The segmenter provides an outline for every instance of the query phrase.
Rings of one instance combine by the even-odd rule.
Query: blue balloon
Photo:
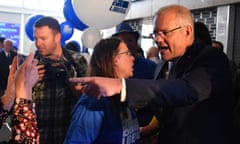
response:
[[[74,31],[74,27],[73,26],[70,22],[66,21],[64,23],[63,21],[60,25],[61,29],[61,34],[63,42],[64,41],[70,39],[72,36]]]
[[[82,31],[83,30],[89,27],[85,24],[79,19],[74,11],[73,7],[72,2],[71,0],[65,0],[63,9],[63,13],[65,18],[68,22],[72,23],[74,27]]]
[[[28,19],[27,23],[25,25],[25,32],[29,39],[32,41],[34,40],[34,25],[37,20],[45,16],[43,15],[32,15],[34,16],[30,16]]]
[[[66,43],[65,42],[65,41],[66,40],[61,39],[61,46],[63,49]]]

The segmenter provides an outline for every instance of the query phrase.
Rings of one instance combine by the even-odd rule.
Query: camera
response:
[[[70,66],[66,66],[62,61],[62,63],[59,61],[55,61],[48,58],[44,58],[42,57],[37,53],[36,55],[35,53],[35,58],[38,59],[39,62],[38,65],[44,65],[45,73],[43,79],[43,80],[54,81],[61,81],[67,79],[69,76],[68,67]]]
[[[46,66],[44,67],[46,71],[45,70],[45,74],[44,79],[55,80],[55,81],[59,80],[63,80],[67,78],[68,74],[67,76],[67,72],[65,68],[61,65],[56,66],[52,66],[52,64],[50,63],[45,63],[44,65]]]

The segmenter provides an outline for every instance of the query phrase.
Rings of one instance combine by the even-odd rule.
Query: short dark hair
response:
[[[34,26],[36,28],[44,26],[47,26],[55,32],[57,33],[61,33],[61,30],[59,22],[54,18],[49,16],[44,16],[46,17],[43,17],[37,20]]]
[[[0,42],[3,43],[5,39],[4,37],[0,37]]]
[[[80,46],[78,42],[76,41],[69,41],[64,47],[64,48],[74,51],[79,52],[80,50]]]

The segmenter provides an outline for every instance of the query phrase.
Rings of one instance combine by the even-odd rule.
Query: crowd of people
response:
[[[114,144],[129,143],[135,144],[139,143],[140,136],[139,135],[139,127],[137,117],[133,108],[129,108],[126,102],[121,104],[120,99],[120,94],[115,95],[115,96],[98,100],[91,97],[87,95],[82,95],[78,102],[73,110],[72,121],[70,126],[64,143],[68,144],[75,143],[103,143],[105,144],[110,143]],[[131,52],[123,41],[117,38],[110,38],[101,40],[94,48],[94,51],[91,57],[90,66],[90,70],[89,74],[92,76],[104,76],[112,78],[127,78],[133,76],[134,57]]]
[[[240,132],[240,120],[238,112],[240,111],[239,93],[239,75],[237,69],[232,67],[232,63],[225,53],[221,42],[212,41],[207,28],[203,23],[194,21],[190,10],[180,5],[169,5],[161,8],[155,13],[153,21],[153,31],[151,35],[156,45],[150,48],[146,57],[140,52],[141,48],[138,44],[139,33],[135,31],[125,22],[117,26],[116,31],[111,37],[100,40],[95,46],[89,61],[77,50],[71,49],[76,46],[72,42],[63,49],[61,45],[61,36],[60,25],[55,18],[46,16],[39,19],[34,25],[34,38],[37,51],[28,55],[19,67],[17,53],[13,51],[13,41],[4,38],[0,54],[0,78],[1,86],[0,109],[0,128],[10,114],[12,118],[11,127],[12,135],[8,143],[36,143],[51,144],[58,143],[71,144],[75,143],[134,144],[156,143],[167,144],[231,144],[238,143],[237,136]],[[220,43],[220,49],[216,45]]]
[[[201,143],[203,144],[218,143],[222,144],[233,143],[232,118],[232,96],[231,91],[232,87],[231,74],[228,57],[222,52],[201,41],[194,38],[194,23],[191,12],[185,7],[178,5],[172,5],[160,8],[154,17],[154,29],[152,35],[159,49],[162,60],[160,68],[155,69],[161,71],[155,72],[157,80],[129,79],[121,79],[101,77],[90,77],[74,78],[70,80],[73,82],[79,82],[85,85],[84,89],[85,93],[96,98],[106,97],[121,93],[122,95],[121,99],[128,102],[129,106],[134,107],[140,101],[145,101],[144,107],[148,107],[149,112],[154,111],[161,113],[159,120],[160,125],[159,130],[159,143],[178,144],[190,144]],[[169,62],[172,63],[166,78],[161,77],[162,73],[161,68]]]

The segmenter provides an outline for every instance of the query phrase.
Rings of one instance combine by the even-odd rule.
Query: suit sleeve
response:
[[[227,58],[223,53],[217,52],[214,50],[206,50],[199,55],[195,57],[191,60],[188,59],[182,60],[182,64],[180,67],[176,67],[176,71],[180,71],[176,77],[176,79],[172,79],[166,80],[162,79],[154,80],[148,80],[130,79],[126,80],[126,88],[127,100],[130,106],[142,105],[144,107],[150,104],[152,106],[156,107],[175,106],[179,106],[188,104],[192,104],[196,102],[202,101],[211,97],[223,98],[227,91],[226,89],[229,87],[229,79],[231,74],[229,70],[229,63]],[[185,64],[187,60],[187,65]]]
[[[197,100],[197,93],[195,89],[188,85],[185,81],[181,80],[162,80],[164,79],[158,80],[144,80],[132,79],[126,81],[127,89],[127,100],[130,106],[133,107],[137,107],[141,106],[144,107],[149,105],[149,104],[153,107],[159,107],[170,106],[183,105],[187,103],[191,103]]]

